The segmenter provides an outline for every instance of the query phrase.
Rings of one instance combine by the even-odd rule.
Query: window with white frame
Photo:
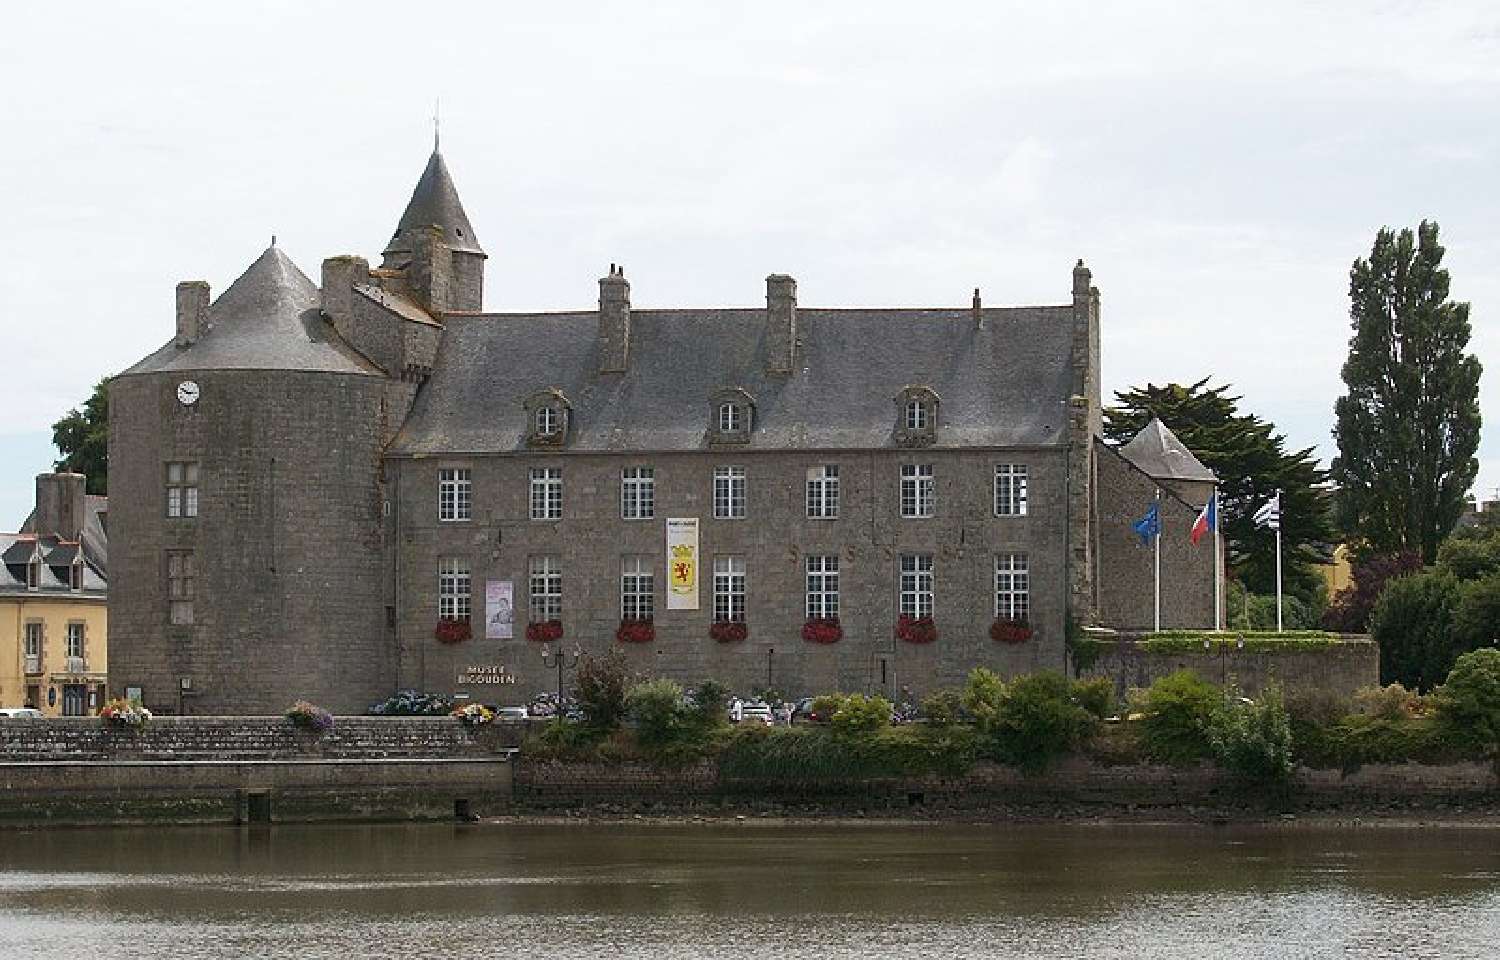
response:
[[[38,621],[30,621],[25,624],[24,637],[24,644],[25,670],[29,673],[41,673],[41,661],[43,633],[43,623]]]
[[[561,619],[562,585],[560,558],[554,555],[531,556],[530,563],[529,604],[530,621],[536,624]]]
[[[907,518],[929,518],[933,516],[934,498],[934,469],[932,464],[903,464],[901,468],[901,479],[900,496],[901,516]]]
[[[650,519],[654,517],[654,469],[650,467],[628,467],[621,470],[621,519]]]
[[[562,518],[562,471],[560,467],[530,468],[530,519],[535,520],[558,520]]]
[[[654,574],[650,556],[633,555],[622,558],[620,589],[621,603],[621,619],[629,621],[648,621],[654,618]]]
[[[198,514],[199,497],[198,478],[199,468],[197,462],[167,462],[166,467],[166,517],[171,518],[195,518]]]
[[[716,622],[743,622],[745,618],[746,584],[746,568],[744,555],[726,555],[714,557],[714,601],[713,615]]]
[[[902,615],[915,618],[927,618],[933,615],[934,581],[933,555],[929,554],[901,554],[900,559],[900,589],[899,608]]]
[[[471,482],[469,468],[442,468],[438,470],[439,484],[439,521],[462,521],[471,519]]]
[[[811,619],[839,619],[839,557],[835,555],[806,555],[805,560],[806,586],[806,618]]]
[[[995,556],[995,615],[997,619],[1024,621],[1029,619],[1029,572],[1028,557],[1026,553],[1002,553]]]
[[[84,565],[81,555],[70,564],[70,589],[74,591],[81,591],[83,586],[83,569]]]
[[[994,493],[994,512],[996,516],[1022,516],[1028,514],[1028,469],[1026,465],[1016,464],[1001,464],[995,466]]]
[[[806,493],[807,517],[814,519],[834,519],[838,518],[839,502],[839,466],[832,464],[810,467],[807,472]]]
[[[555,437],[561,429],[562,419],[560,412],[556,407],[549,404],[545,404],[536,408],[534,415],[534,427],[536,435],[540,437]]]
[[[175,625],[191,625],[194,621],[194,602],[196,586],[195,555],[191,550],[175,550],[167,552],[167,580],[170,622]]]
[[[922,431],[927,429],[929,425],[930,412],[926,401],[918,399],[908,399],[905,405],[905,428],[910,431]]]
[[[738,403],[730,401],[720,403],[718,407],[718,429],[720,433],[736,433],[743,429],[743,411]]]
[[[468,561],[463,558],[439,558],[438,565],[438,578],[439,618],[449,620],[469,620],[471,612],[471,576]]]
[[[38,590],[40,586],[42,564],[39,559],[33,558],[27,565],[27,588],[30,590]]]
[[[715,468],[713,486],[714,517],[718,519],[739,519],[746,517],[746,475],[744,466],[721,466]]]
[[[65,633],[65,657],[81,659],[84,657],[85,623],[75,621],[66,624]]]

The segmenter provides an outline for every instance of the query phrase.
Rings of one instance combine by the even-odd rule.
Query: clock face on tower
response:
[[[198,400],[200,393],[199,385],[195,381],[188,380],[179,384],[177,388],[176,395],[179,402],[184,405],[192,405]]]

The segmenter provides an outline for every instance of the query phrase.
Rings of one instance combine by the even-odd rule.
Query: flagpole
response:
[[[1220,528],[1223,519],[1219,514],[1219,506],[1217,502],[1217,486],[1211,494],[1214,504],[1213,514],[1214,522],[1213,566],[1214,600],[1214,623],[1213,628],[1215,632],[1222,630],[1221,561],[1220,553],[1221,549]]]
[[[1281,492],[1278,488],[1276,492],[1276,503],[1277,519],[1275,531],[1276,543],[1276,561],[1275,565],[1276,583],[1277,633],[1283,632],[1282,593],[1282,541]]]
[[[1160,512],[1160,487],[1155,489],[1155,507],[1157,519],[1157,528],[1154,540],[1154,628],[1158,633],[1161,629],[1161,581],[1160,574],[1161,556],[1160,545],[1161,541]]]

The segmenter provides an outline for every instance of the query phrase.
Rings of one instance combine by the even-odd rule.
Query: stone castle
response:
[[[356,255],[327,258],[316,284],[273,245],[215,300],[203,281],[177,285],[175,337],[110,382],[110,686],[167,713],[269,713],[302,698],[353,713],[403,687],[516,704],[557,683],[543,652],[625,650],[640,671],[690,682],[713,676],[743,693],[768,685],[790,695],[840,689],[921,695],[984,664],[1005,674],[1065,668],[1069,624],[1138,628],[1152,623],[1152,558],[1130,527],[1162,488],[1163,626],[1208,628],[1214,616],[1212,548],[1188,546],[1187,533],[1215,478],[1159,424],[1118,450],[1101,441],[1100,295],[1081,260],[1062,303],[1030,307],[963,306],[910,309],[804,307],[792,276],[767,277],[764,307],[633,311],[625,269],[612,265],[598,284],[597,309],[527,314],[483,311],[485,256],[441,154],[434,150],[377,268]]]

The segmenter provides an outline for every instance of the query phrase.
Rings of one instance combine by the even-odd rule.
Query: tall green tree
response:
[[[1469,304],[1449,301],[1449,272],[1440,266],[1445,251],[1438,241],[1439,224],[1423,220],[1417,231],[1380,229],[1368,259],[1355,260],[1350,273],[1350,314],[1353,331],[1342,375],[1348,392],[1336,402],[1335,437],[1340,448],[1331,473],[1338,486],[1338,519],[1345,532],[1364,547],[1378,553],[1416,552],[1429,564],[1463,511],[1464,497],[1476,475],[1480,425],[1478,390],[1481,368],[1476,356],[1464,352],[1470,340]]]
[[[55,470],[81,473],[86,476],[86,489],[89,494],[107,495],[108,453],[108,378],[98,382],[81,410],[75,407],[53,425],[53,442],[63,457],[54,463]]]
[[[1209,386],[1209,377],[1192,384],[1147,385],[1116,393],[1116,405],[1105,409],[1105,438],[1118,443],[1128,441],[1156,416],[1220,479],[1221,522],[1228,564],[1236,577],[1254,594],[1274,593],[1275,539],[1273,531],[1255,528],[1251,514],[1278,490],[1282,489],[1283,579],[1285,591],[1316,607],[1321,607],[1322,579],[1315,566],[1326,561],[1333,532],[1324,486],[1328,477],[1307,449],[1287,452],[1284,439],[1270,422],[1239,410],[1240,397],[1229,395],[1229,385]]]

